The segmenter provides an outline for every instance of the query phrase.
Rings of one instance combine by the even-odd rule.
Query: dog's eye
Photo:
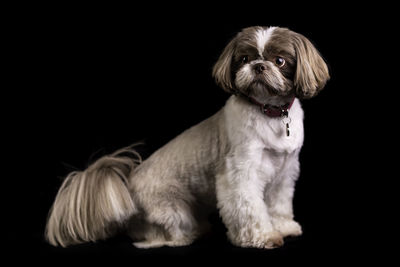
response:
[[[276,57],[275,60],[275,64],[279,67],[283,67],[285,64],[285,60],[281,57]]]
[[[241,61],[243,64],[247,63],[249,59],[247,55],[246,55],[244,56],[243,56]]]

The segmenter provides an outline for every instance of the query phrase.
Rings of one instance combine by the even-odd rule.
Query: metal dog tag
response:
[[[282,123],[285,125],[286,135],[288,138],[290,135],[290,127],[289,125],[291,121],[291,118],[287,116],[283,116],[285,117],[282,117]]]

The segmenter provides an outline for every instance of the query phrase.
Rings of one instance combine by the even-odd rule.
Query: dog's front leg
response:
[[[283,239],[280,233],[274,230],[266,205],[263,199],[263,190],[266,181],[260,179],[254,166],[250,163],[249,158],[238,158],[235,152],[235,156],[227,158],[226,169],[224,172],[217,176],[216,185],[218,207],[223,221],[228,230],[228,237],[234,245],[244,247],[273,248],[283,245]]]
[[[278,180],[265,190],[265,201],[268,207],[274,229],[280,232],[284,237],[289,236],[297,236],[302,234],[301,226],[294,220],[293,210],[293,206],[292,202],[293,198],[295,183],[299,175],[299,171],[300,171],[298,158],[299,150],[294,153],[287,156],[285,164]]]

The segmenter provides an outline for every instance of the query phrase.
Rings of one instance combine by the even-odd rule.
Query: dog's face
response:
[[[218,85],[228,92],[235,93],[239,92],[255,99],[261,102],[265,103],[274,98],[282,98],[296,96],[300,98],[309,98],[315,96],[325,85],[329,77],[328,67],[316,49],[307,38],[299,34],[284,28],[272,27],[257,27],[244,28],[226,47],[214,67],[213,71],[213,75]]]

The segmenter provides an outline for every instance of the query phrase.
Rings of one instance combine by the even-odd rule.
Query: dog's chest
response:
[[[227,103],[225,110],[227,132],[230,140],[233,145],[253,144],[252,146],[265,149],[268,151],[272,151],[277,154],[285,153],[290,154],[301,147],[304,139],[303,118],[303,111],[298,100],[295,100],[288,114],[288,118],[274,117],[270,117],[260,112],[258,108],[252,105],[247,102],[235,97],[231,97]]]
[[[287,120],[282,118],[259,118],[253,129],[255,134],[255,139],[259,141],[264,150],[270,152],[270,154],[275,156],[279,158],[286,154],[290,154],[301,147],[303,142],[303,127],[302,120],[294,116],[291,119],[290,123],[287,123]]]

